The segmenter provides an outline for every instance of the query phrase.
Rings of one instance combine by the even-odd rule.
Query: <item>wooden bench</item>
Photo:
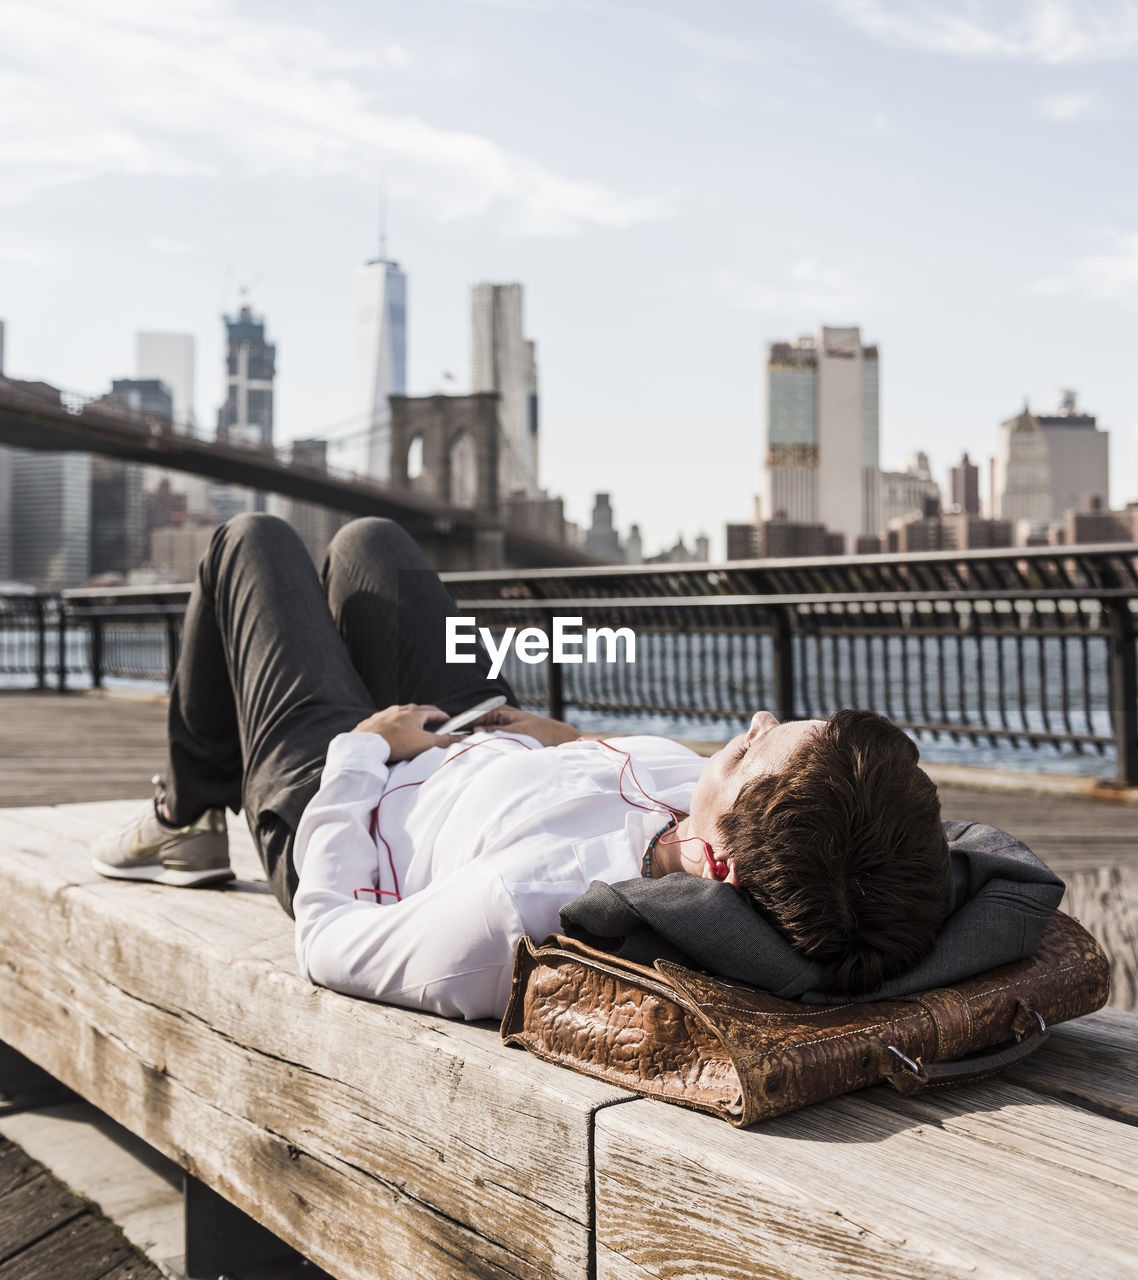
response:
[[[1138,1265],[1138,1017],[1109,1010],[1055,1031],[1051,1041],[1013,1075],[962,1091],[907,1099],[881,1087],[744,1130],[588,1080],[502,1046],[494,1026],[470,1025],[342,997],[307,985],[296,975],[290,924],[267,890],[241,820],[231,821],[236,889],[193,892],[101,880],[88,869],[91,836],[133,812],[138,802],[0,811],[0,1038],[181,1165],[196,1186],[213,1190],[338,1278],[470,1276],[614,1280],[682,1276],[1132,1277]]]

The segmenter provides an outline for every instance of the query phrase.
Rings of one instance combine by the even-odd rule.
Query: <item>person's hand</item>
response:
[[[357,725],[351,732],[366,732],[380,735],[387,741],[390,751],[389,761],[393,763],[411,759],[431,747],[448,747],[463,740],[459,735],[431,733],[425,726],[432,722],[442,722],[448,719],[447,713],[432,705],[402,704],[378,711]]]
[[[500,730],[521,733],[534,738],[544,746],[554,746],[575,740],[580,737],[579,731],[569,724],[553,719],[537,715],[506,704],[486,714],[473,727],[480,730]]]

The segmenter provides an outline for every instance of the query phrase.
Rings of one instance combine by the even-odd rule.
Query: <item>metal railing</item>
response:
[[[533,625],[551,635],[554,618],[580,618],[580,628],[632,628],[636,637],[636,661],[529,664],[512,655],[504,669],[521,700],[560,718],[575,711],[622,717],[641,715],[733,727],[757,707],[769,707],[781,718],[825,716],[842,706],[872,707],[921,737],[1038,752],[1040,748],[1112,758],[1119,783],[1138,785],[1138,545],[1128,545],[739,563],[725,565],[445,574],[461,612],[497,633]],[[71,678],[168,680],[176,661],[187,588],[76,591],[0,597],[0,676],[20,676],[64,689]]]

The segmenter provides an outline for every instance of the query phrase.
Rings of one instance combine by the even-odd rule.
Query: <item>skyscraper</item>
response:
[[[11,549],[12,518],[11,513],[12,451],[0,445],[0,581],[10,580],[12,576]],[[4,352],[5,322],[0,319],[0,377],[4,376]]]
[[[1027,520],[1035,524],[1058,524],[1068,511],[1084,511],[1096,504],[1107,508],[1109,493],[1109,433],[1098,429],[1095,417],[1078,410],[1075,391],[1061,390],[1055,413],[1034,415],[1025,402],[1022,413],[1002,423],[1000,446],[994,469],[994,493],[999,514],[1012,521]]]
[[[286,498],[283,503],[283,517],[296,529],[313,560],[319,565],[330,540],[346,520],[344,516],[324,506],[295,498]],[[301,439],[292,441],[291,460],[294,466],[300,466],[312,471],[322,472],[327,470],[327,442],[322,439]]]
[[[218,411],[217,440],[254,447],[271,448],[273,443],[273,381],[275,374],[275,345],[266,341],[264,317],[255,317],[247,304],[243,304],[237,316],[223,317],[227,336],[226,372],[227,376],[227,393],[225,402]]]
[[[1097,418],[1078,409],[1076,391],[1062,388],[1057,394],[1057,402],[1053,414],[1036,414],[1036,419],[1043,433],[1049,455],[1052,519],[1059,522],[1068,511],[1087,511],[1096,501],[1104,508],[1109,507],[1109,433],[1097,428]]]
[[[91,455],[90,490],[89,572],[93,576],[104,574],[126,575],[145,564],[148,557],[145,496],[142,467],[99,455]]]
[[[879,470],[879,518],[881,531],[889,528],[892,521],[914,515],[923,518],[938,515],[941,503],[940,489],[932,477],[928,457],[923,451],[910,456],[901,472]]]
[[[92,456],[80,453],[55,453],[20,449],[12,452],[12,502],[13,536],[11,554],[12,577],[43,589],[59,589],[82,586],[90,575],[90,511]]]
[[[111,393],[105,399],[138,412],[152,414],[161,419],[173,420],[175,413],[173,390],[161,379],[156,377],[144,379],[113,379]]]
[[[7,581],[13,578],[11,553],[12,525],[11,503],[12,499],[12,471],[14,451],[0,446],[0,581]]]
[[[357,408],[361,445],[355,452],[353,469],[382,481],[390,478],[391,416],[389,396],[406,394],[406,277],[396,262],[386,258],[381,244],[380,256],[360,267],[357,278]]]
[[[7,540],[0,532],[0,575],[44,589],[57,589],[84,585],[89,575],[89,528],[91,455],[76,453],[60,453],[12,448],[0,450],[0,521],[7,529]],[[39,382],[16,382],[17,387],[57,405],[62,400],[58,389]]]
[[[503,500],[517,494],[533,498],[539,491],[539,438],[538,391],[535,343],[524,338],[522,285],[479,283],[472,286],[472,392],[496,392],[499,396],[500,451],[499,456],[499,486]]]
[[[879,531],[879,391],[877,346],[862,346],[858,327],[823,327],[818,336],[771,344],[768,349],[767,444],[764,505],[773,517],[804,524],[823,522],[829,530],[843,535],[849,548],[858,536]]]
[[[90,556],[89,571],[92,576],[110,573],[125,575],[145,565],[148,559],[145,480],[146,472],[158,477],[166,473],[158,469],[95,455],[91,464],[90,525]],[[172,419],[174,413],[172,392],[161,379],[115,379],[104,401],[164,419]]]
[[[584,540],[584,548],[587,553],[601,560],[616,563],[622,562],[624,558],[614,520],[609,493],[596,493],[592,515],[592,521]]]
[[[1050,464],[1046,439],[1038,422],[1026,404],[1021,413],[1001,423],[1000,445],[993,472],[993,495],[998,516],[1015,524],[1022,521],[1042,526],[1051,520]]]
[[[237,317],[223,316],[227,337],[226,364],[227,398],[218,411],[217,440],[253,448],[273,448],[275,345],[266,341],[264,317],[255,317],[247,304],[242,304]],[[265,511],[265,495],[239,486],[213,482],[208,489],[208,504],[221,522],[250,509]]]
[[[190,335],[150,332],[137,332],[136,337],[136,379],[141,382],[156,380],[164,383],[172,396],[172,415],[177,431],[192,432],[194,425],[194,377],[195,347],[194,338]]]
[[[958,465],[950,468],[950,507],[953,512],[969,515],[978,515],[980,510],[979,497],[979,469],[969,458],[965,451]]]
[[[197,430],[195,391],[195,339],[190,335],[154,332],[138,332],[136,336],[136,359],[135,378],[139,383],[159,381],[169,389],[172,399],[171,413],[177,432],[195,434]],[[206,479],[186,473],[172,473],[156,467],[147,467],[145,484],[148,492],[155,492],[164,476],[170,479],[172,489],[186,497],[187,510],[197,513],[210,511],[209,494],[210,485]]]

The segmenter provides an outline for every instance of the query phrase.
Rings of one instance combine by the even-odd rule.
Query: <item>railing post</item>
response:
[[[178,658],[178,641],[175,615],[171,612],[167,612],[166,621],[167,676],[168,687],[172,686]]]
[[[57,626],[58,634],[57,679],[57,688],[59,692],[65,692],[67,687],[66,622],[66,613],[64,601],[60,598],[58,606],[59,613]]]
[[[92,687],[98,689],[103,687],[103,640],[104,636],[103,621],[101,617],[92,616],[89,621]]]
[[[37,688],[45,690],[47,683],[46,635],[46,613],[43,595],[37,594],[35,598],[35,608],[37,623],[37,653],[36,666]]]
[[[774,611],[774,625],[772,631],[773,653],[773,685],[775,705],[774,713],[781,722],[795,719],[794,698],[794,670],[792,637],[789,610],[786,606],[777,606]]]
[[[547,705],[549,717],[559,721],[564,719],[564,688],[561,664],[553,661],[553,613],[544,615],[545,628],[550,642],[550,654],[546,664],[547,674]]]
[[[1109,678],[1110,706],[1117,756],[1117,782],[1123,786],[1138,786],[1138,662],[1136,658],[1136,642],[1138,629],[1127,599],[1121,598],[1109,604],[1110,648]]]

